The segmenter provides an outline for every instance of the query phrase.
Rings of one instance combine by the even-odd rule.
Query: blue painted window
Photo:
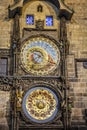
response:
[[[53,16],[46,16],[46,26],[53,26]]]
[[[27,15],[26,18],[26,24],[30,25],[34,25],[34,16],[32,15]]]

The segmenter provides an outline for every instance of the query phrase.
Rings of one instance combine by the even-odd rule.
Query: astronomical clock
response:
[[[56,69],[60,62],[60,51],[57,45],[51,40],[47,38],[40,36],[35,37],[31,38],[24,43],[21,48],[21,53],[20,55],[22,67],[26,72],[32,75],[48,75],[54,71]]]
[[[60,99],[62,103],[62,96],[60,91],[56,88],[54,87],[57,87],[57,82],[58,82],[56,78],[59,76],[59,72],[60,72],[58,69],[60,65],[60,60],[61,58],[60,53],[60,48],[59,43],[55,40],[43,35],[35,35],[31,37],[30,37],[24,41],[22,45],[20,47],[20,52],[19,56],[20,58],[21,68],[24,72],[26,75],[27,79],[29,75],[31,77],[27,81],[29,85],[29,86],[25,88],[25,93],[22,98],[22,102],[21,105],[22,111],[21,113],[25,120],[35,123],[37,123],[37,127],[39,122],[39,124],[44,124],[45,126],[45,123],[52,122],[52,120],[57,119],[60,114],[60,104],[61,106]],[[52,75],[52,79],[51,77]],[[54,81],[53,79],[54,77]],[[29,80],[31,79],[31,81]],[[24,80],[23,82],[25,82]],[[29,82],[30,81],[30,84]]]
[[[68,51],[68,43],[67,36],[66,21],[71,19],[72,15],[72,11],[63,4],[61,0],[60,1],[56,0],[50,2],[49,0],[45,1],[36,1],[38,0],[32,1],[26,0],[22,1],[22,0],[18,2],[16,0],[13,5],[9,7],[9,18],[12,18],[14,22],[13,25],[13,30],[11,47],[12,57],[11,63],[12,65],[11,70],[13,79],[13,83],[11,91],[11,107],[10,114],[11,122],[9,125],[9,130],[31,130],[29,129],[38,130],[44,129],[51,130],[49,129],[56,130],[64,128],[66,130],[70,124],[68,123],[69,117],[65,115],[68,113],[67,104],[67,95],[66,72],[66,58]],[[61,6],[62,3],[62,8]]]

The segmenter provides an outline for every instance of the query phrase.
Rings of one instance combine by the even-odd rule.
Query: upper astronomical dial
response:
[[[22,65],[26,72],[33,74],[40,75],[46,75],[50,73],[54,70],[55,70],[58,64],[59,64],[60,58],[60,53],[58,48],[55,44],[54,42],[53,42],[49,39],[42,37],[34,37],[36,38],[31,38],[23,44],[22,48],[21,49],[21,59]]]

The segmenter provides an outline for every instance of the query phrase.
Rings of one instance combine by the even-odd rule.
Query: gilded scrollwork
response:
[[[16,103],[17,109],[18,110],[20,110],[21,109],[22,101],[23,96],[24,92],[22,89],[22,86],[20,86],[20,87],[16,89],[16,97],[17,103],[16,101],[17,105]]]

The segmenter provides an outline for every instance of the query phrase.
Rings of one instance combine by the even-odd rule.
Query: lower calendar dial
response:
[[[58,98],[54,92],[48,88],[46,87],[37,87],[30,89],[25,95],[23,101],[23,105],[22,103],[23,110],[26,116],[31,120],[38,123],[42,123],[50,121],[55,117],[58,111]]]

